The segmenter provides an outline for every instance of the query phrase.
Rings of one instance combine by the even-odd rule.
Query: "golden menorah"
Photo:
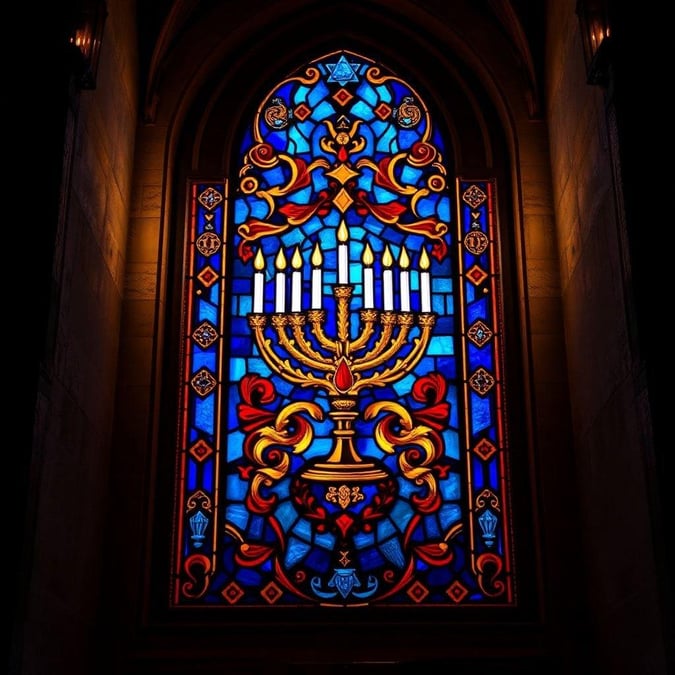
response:
[[[327,393],[330,405],[329,416],[333,422],[333,448],[325,460],[313,464],[301,474],[306,480],[319,481],[371,482],[389,476],[379,465],[361,457],[356,447],[354,423],[359,414],[358,393],[369,387],[381,387],[399,380],[414,369],[427,349],[436,319],[436,313],[386,310],[364,308],[359,310],[361,329],[359,335],[353,339],[350,335],[350,311],[353,289],[352,284],[338,283],[333,288],[336,310],[335,338],[325,331],[326,311],[321,309],[275,313],[269,316],[259,312],[248,314],[248,321],[261,356],[272,370],[291,383],[323,390]],[[275,342],[264,334],[269,321],[276,334]],[[314,337],[313,342],[307,334],[308,329]],[[419,329],[412,334],[416,324]]]

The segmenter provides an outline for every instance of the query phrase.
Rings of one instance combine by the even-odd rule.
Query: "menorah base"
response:
[[[389,474],[383,469],[372,463],[363,462],[353,463],[324,462],[315,464],[301,473],[301,477],[309,481],[330,482],[340,481],[349,482],[373,482],[385,478],[389,478]]]

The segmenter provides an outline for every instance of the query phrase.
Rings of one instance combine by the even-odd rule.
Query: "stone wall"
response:
[[[96,653],[94,629],[100,594],[103,543],[105,536],[111,439],[118,357],[118,348],[138,97],[134,2],[124,0],[108,3],[108,15],[105,27],[96,90],[73,90],[66,116],[63,174],[64,189],[54,251],[50,328],[41,366],[27,523],[27,568],[23,571],[30,582],[16,639],[23,675],[67,672],[88,673],[90,657]]]
[[[647,466],[653,448],[644,375],[636,341],[636,329],[622,189],[611,93],[607,89],[587,84],[574,0],[550,3],[547,62],[547,116],[550,129],[550,139],[574,439],[574,451],[583,517],[584,549],[578,552],[579,566],[586,569],[593,584],[588,588],[599,660],[609,674],[665,672],[650,513]]]

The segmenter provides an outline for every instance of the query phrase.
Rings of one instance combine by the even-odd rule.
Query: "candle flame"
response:
[[[302,258],[299,251],[299,248],[296,246],[291,262],[292,266],[296,271],[302,268]]]
[[[430,261],[427,253],[426,248],[423,247],[421,253],[419,265],[422,270],[428,270],[430,266]]]
[[[407,251],[405,247],[403,247],[400,254],[399,259],[399,265],[401,269],[406,269],[409,267],[410,261]]]
[[[258,249],[257,253],[254,260],[254,268],[258,271],[264,270],[265,264],[264,258],[262,254],[262,250]]]
[[[343,242],[347,242],[349,235],[348,229],[343,219],[338,228],[337,233],[337,237],[338,241]]]
[[[365,266],[372,266],[374,262],[374,256],[370,246],[367,242],[363,252],[362,261]]]
[[[321,267],[323,260],[320,248],[318,242],[314,245],[314,249],[311,258],[311,262],[314,267]]]
[[[275,265],[277,270],[285,270],[287,262],[284,254],[283,249],[280,248],[275,260]]]
[[[393,258],[388,245],[385,248],[384,254],[383,255],[382,262],[385,267],[391,267],[393,263]]]

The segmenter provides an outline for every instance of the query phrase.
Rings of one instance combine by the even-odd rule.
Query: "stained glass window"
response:
[[[515,603],[503,389],[495,180],[468,180],[448,174],[447,143],[419,91],[385,67],[355,53],[344,51],[322,56],[285,79],[264,96],[241,141],[230,181],[191,181],[186,234],[182,381],[179,429],[172,600],[173,606],[265,607],[274,606],[508,606]]]

